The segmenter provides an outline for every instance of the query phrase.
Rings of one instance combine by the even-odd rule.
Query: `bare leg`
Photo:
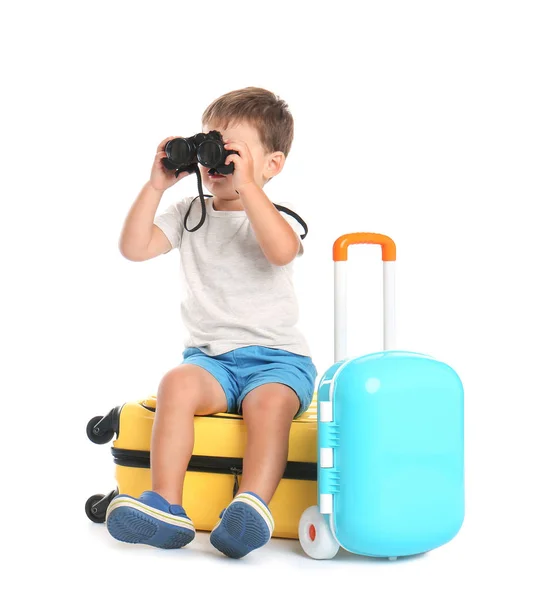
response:
[[[172,504],[182,504],[182,498],[184,479],[193,450],[194,438],[194,416],[225,412],[227,408],[226,396],[220,384],[208,371],[196,365],[184,364],[173,369],[164,376],[159,386],[157,397],[157,405],[151,444],[151,467],[152,489]]]
[[[299,399],[295,392],[287,386],[279,383],[269,383],[256,388],[247,394],[242,404],[243,417],[247,428],[247,443],[243,465],[243,475],[238,493],[249,491],[257,493],[268,505],[284,473],[287,461],[290,428],[293,419],[299,409]]]

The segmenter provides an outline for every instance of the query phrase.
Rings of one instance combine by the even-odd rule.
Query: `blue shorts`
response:
[[[240,348],[215,356],[209,356],[197,348],[186,348],[183,353],[183,364],[194,364],[203,368],[213,375],[221,385],[225,393],[227,401],[227,413],[241,414],[242,399],[252,390],[266,383],[280,383],[292,388],[300,400],[300,408],[295,418],[304,413],[311,403],[314,392],[317,370],[310,357],[292,353],[284,350],[252,345]]]

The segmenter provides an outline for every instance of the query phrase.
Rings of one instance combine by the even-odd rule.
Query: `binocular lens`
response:
[[[196,160],[196,148],[188,139],[182,138],[176,138],[171,140],[166,144],[165,149],[168,159],[173,163],[180,165],[188,165],[194,163]]]
[[[217,167],[223,160],[223,146],[218,142],[210,139],[204,141],[198,146],[197,155],[199,162],[204,166],[210,168]]]

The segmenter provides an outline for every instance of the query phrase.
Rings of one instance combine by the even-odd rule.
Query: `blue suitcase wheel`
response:
[[[305,553],[311,558],[321,560],[334,558],[339,549],[339,544],[334,538],[325,517],[321,514],[317,506],[312,506],[305,510],[300,519],[298,532],[301,546]]]

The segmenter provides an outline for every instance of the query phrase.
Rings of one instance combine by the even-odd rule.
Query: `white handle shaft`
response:
[[[347,358],[347,260],[335,260],[334,267],[334,359],[337,362]],[[391,350],[395,348],[395,260],[383,260],[383,350]]]

